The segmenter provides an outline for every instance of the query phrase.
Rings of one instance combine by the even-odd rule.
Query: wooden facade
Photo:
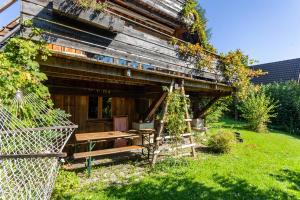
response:
[[[109,0],[107,9],[101,13],[90,9],[84,9],[75,4],[73,0],[21,0],[21,17],[19,21],[32,20],[35,27],[41,28],[45,31],[43,36],[52,52],[52,56],[46,61],[40,61],[41,70],[48,76],[47,86],[49,87],[55,107],[63,109],[71,114],[71,120],[80,126],[76,132],[113,131],[113,116],[128,116],[128,129],[132,128],[132,123],[147,119],[147,114],[153,108],[157,108],[162,101],[164,93],[161,86],[169,86],[172,81],[179,82],[184,79],[186,92],[190,95],[195,113],[201,114],[205,108],[197,107],[196,99],[202,96],[211,97],[212,102],[222,96],[231,95],[232,87],[227,84],[219,65],[218,56],[215,54],[215,70],[212,72],[208,70],[200,70],[194,67],[193,61],[182,59],[174,46],[169,43],[174,36],[180,40],[184,29],[179,17],[185,0]],[[30,27],[20,32],[23,37],[27,37],[31,31]]]

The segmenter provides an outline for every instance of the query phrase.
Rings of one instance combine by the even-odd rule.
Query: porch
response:
[[[183,79],[185,83],[184,88],[191,101],[191,107],[193,114],[192,118],[197,118],[214,102],[221,97],[231,94],[232,88],[225,84],[187,76],[189,74],[175,74],[146,69],[136,69],[132,66],[128,66],[113,64],[80,56],[62,52],[56,52],[45,62],[41,61],[41,69],[49,77],[46,83],[49,88],[55,107],[64,110],[71,115],[70,120],[79,126],[76,135],[83,134],[87,135],[95,133],[99,135],[112,131],[120,131],[127,132],[134,129],[133,123],[148,122],[155,124],[151,129],[157,130],[157,124],[155,120],[159,114],[164,100],[168,93],[163,90],[163,86],[169,87],[172,81],[176,82],[177,87]],[[143,146],[142,141],[141,136],[130,139],[123,137],[118,137],[126,140],[122,140],[116,141],[116,138],[112,138],[96,141],[92,151],[99,151],[129,146]],[[70,158],[74,158],[74,153],[86,152],[89,145],[89,140],[81,141],[79,145],[74,135],[70,140],[65,149]],[[203,107],[199,107],[197,100],[202,97],[210,99],[209,105]],[[115,120],[123,117],[125,120],[116,125]],[[121,129],[115,127],[121,125]],[[125,148],[123,152],[128,152]],[[100,152],[101,157],[104,152]],[[79,159],[84,159],[84,156]]]

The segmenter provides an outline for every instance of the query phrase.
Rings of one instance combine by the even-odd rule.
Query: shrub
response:
[[[276,107],[276,111],[278,114],[271,122],[273,126],[282,130],[287,131],[292,134],[296,134],[300,135],[300,84],[294,81],[289,81],[291,82],[269,84],[263,87],[265,93],[275,100],[280,104]]]
[[[235,143],[235,137],[233,133],[229,131],[221,130],[219,130],[218,133],[212,136],[211,137],[208,142],[208,146],[213,152],[220,153],[226,153],[230,152]]]
[[[242,117],[248,121],[249,128],[255,131],[260,132],[266,132],[267,130],[267,123],[269,123],[271,118],[276,116],[275,112],[276,106],[277,106],[275,102],[262,91],[251,91],[249,95],[238,107],[242,114]]]

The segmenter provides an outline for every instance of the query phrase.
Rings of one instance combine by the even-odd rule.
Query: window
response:
[[[88,118],[91,119],[97,119],[98,117],[98,96],[89,96],[88,109]]]
[[[102,99],[102,118],[107,119],[108,119],[112,118],[111,109],[111,102],[112,98],[104,97]]]

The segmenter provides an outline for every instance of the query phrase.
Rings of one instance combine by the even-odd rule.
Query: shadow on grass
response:
[[[270,175],[276,178],[276,180],[277,180],[281,182],[286,182],[290,183],[291,187],[288,189],[295,190],[299,191],[300,189],[300,172],[296,172],[289,169],[283,169],[277,174],[272,174]]]
[[[247,122],[240,120],[237,121],[231,118],[225,117],[226,118],[222,118],[222,120],[218,123],[213,123],[210,128],[226,128],[238,131],[243,130],[251,131],[256,132],[252,130],[251,130],[248,125]],[[288,133],[289,132],[284,131],[278,127],[276,126],[270,126],[269,128],[268,126],[268,131],[273,133],[276,134],[285,135],[290,136],[297,139],[300,139],[300,135]]]
[[[138,183],[125,186],[118,186],[110,187],[105,189],[106,194],[113,199],[118,199],[135,200],[140,199],[149,200],[147,199],[164,200],[168,199],[177,200],[194,200],[205,199],[210,200],[233,199],[260,199],[264,200],[266,199],[270,200],[287,199],[294,199],[297,197],[292,196],[285,192],[271,188],[267,190],[262,190],[244,180],[235,178],[229,178],[217,175],[213,176],[213,181],[221,187],[216,188],[208,186],[202,182],[197,182],[192,179],[180,174],[174,174],[171,176],[156,176],[155,178]]]

